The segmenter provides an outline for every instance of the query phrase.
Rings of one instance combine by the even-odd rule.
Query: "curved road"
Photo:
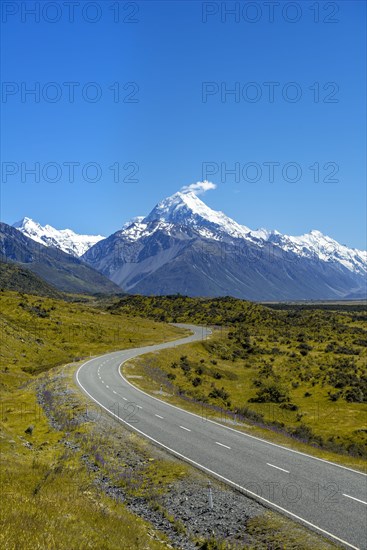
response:
[[[206,328],[189,325],[176,325],[192,329],[193,334],[185,338],[161,344],[110,353],[90,360],[83,364],[76,373],[76,382],[92,400],[124,424],[172,453],[248,494],[260,502],[293,518],[349,548],[367,550],[367,478],[366,474],[295,451],[240,432],[168,404],[134,387],[120,372],[120,365],[131,358],[147,353],[203,339]]]

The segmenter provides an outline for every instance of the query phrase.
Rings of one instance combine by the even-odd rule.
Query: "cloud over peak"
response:
[[[206,180],[202,181],[200,181],[181,188],[180,191],[182,193],[188,193],[192,192],[196,194],[197,195],[203,194],[209,190],[211,190],[216,189],[217,185],[213,183]]]

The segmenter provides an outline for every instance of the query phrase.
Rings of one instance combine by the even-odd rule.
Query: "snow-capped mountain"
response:
[[[135,223],[139,223],[143,221],[144,220],[144,216],[137,216],[132,218],[126,222],[124,222],[121,229],[123,229],[122,230],[127,228],[133,224]]]
[[[157,204],[148,216],[131,221],[119,231],[92,247],[84,254],[83,259],[127,291],[152,294],[177,293],[196,295],[229,295],[257,300],[276,299],[332,299],[365,294],[365,278],[367,271],[367,252],[351,249],[316,231],[297,237],[283,235],[279,232],[262,229],[254,231],[234,221],[221,212],[213,211],[191,191],[176,193]]]
[[[0,222],[0,263],[19,264],[24,271],[19,282],[22,288],[30,282],[26,272],[30,271],[57,289],[64,292],[93,294],[97,293],[108,294],[121,292],[118,286],[89,266],[80,259],[52,246],[46,246],[27,236],[15,228],[5,223]],[[37,291],[35,286],[32,291]]]
[[[105,238],[105,237],[98,235],[80,235],[69,229],[59,230],[49,225],[43,226],[27,217],[24,217],[21,221],[14,223],[13,227],[19,230],[26,236],[43,245],[59,249],[76,257],[81,257],[89,248]]]
[[[146,224],[153,222],[161,222],[169,224],[179,224],[192,227],[205,236],[211,235],[215,239],[220,239],[221,234],[225,234],[237,238],[245,238],[250,231],[247,227],[240,225],[220,211],[215,211],[211,209],[192,192],[184,193],[178,192],[160,202],[142,222]]]
[[[367,274],[367,252],[356,249],[352,249],[323,234],[317,230],[313,230],[301,236],[294,236],[282,235],[277,232],[271,232],[266,240],[276,245],[280,246],[283,250],[291,251],[302,257],[313,257],[322,261],[329,262],[338,262],[353,273]]]
[[[367,252],[350,248],[341,244],[317,230],[313,230],[301,236],[292,236],[284,235],[275,230],[270,231],[265,229],[252,230],[245,226],[239,224],[221,212],[215,211],[211,209],[193,193],[185,193],[177,192],[172,196],[165,199],[156,205],[149,215],[145,217],[141,216],[134,218],[125,224],[122,229],[124,235],[132,240],[147,236],[160,229],[164,229],[169,232],[170,226],[179,225],[195,228],[201,236],[221,241],[226,237],[242,238],[260,246],[270,243],[288,252],[292,252],[301,257],[306,257],[321,260],[327,262],[338,262],[351,271],[358,273],[367,273]]]

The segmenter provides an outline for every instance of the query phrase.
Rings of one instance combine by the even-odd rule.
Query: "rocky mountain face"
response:
[[[82,293],[118,293],[122,290],[103,275],[86,264],[80,259],[51,246],[46,246],[28,237],[13,227],[4,223],[0,223],[0,262],[7,263],[15,263],[31,271],[59,290],[67,292]]]

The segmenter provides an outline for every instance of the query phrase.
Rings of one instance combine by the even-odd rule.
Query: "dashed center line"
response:
[[[157,414],[155,414],[155,416],[161,419],[164,419],[164,417]]]
[[[114,389],[113,392],[114,394],[118,394],[117,393]]]
[[[231,447],[224,444],[216,441],[215,443],[218,445],[219,445],[228,449],[231,449]]]
[[[126,401],[127,401],[127,398],[123,397],[121,398]]]
[[[187,432],[191,432],[191,430],[185,427],[180,425],[179,427],[184,430],[189,431]]]
[[[348,498],[352,499],[363,504],[367,505],[367,502],[364,501],[352,496],[345,494],[342,495]]]
[[[109,385],[105,385],[107,386],[105,387],[109,389]]]
[[[289,471],[277,466],[270,463],[267,463],[267,465],[282,471],[286,473],[290,473]]]
[[[142,409],[142,406],[137,405],[136,404],[137,408]]]

